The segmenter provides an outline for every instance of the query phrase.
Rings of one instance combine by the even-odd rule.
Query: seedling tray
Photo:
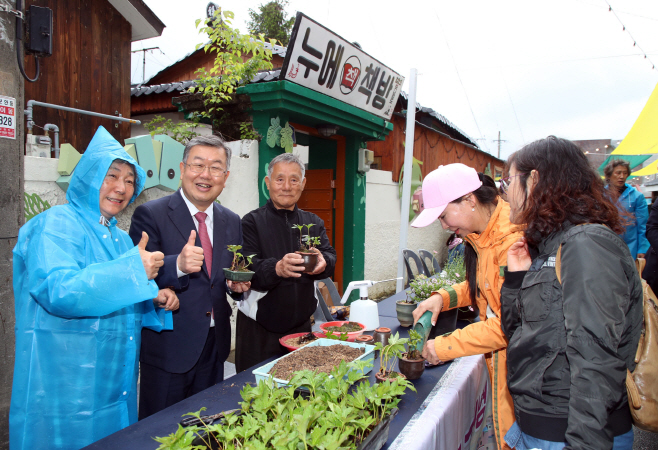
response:
[[[344,345],[355,348],[364,348],[365,350],[364,354],[355,360],[369,361],[374,362],[374,346],[356,342],[339,341],[331,339],[321,338],[276,360],[257,368],[252,372],[255,376],[257,382],[261,380],[265,380],[272,377],[279,387],[285,386],[289,384],[289,380],[284,380],[271,376],[269,372],[275,364],[284,358],[291,357],[299,350],[316,346],[321,346]],[[372,367],[365,367],[364,375],[367,375],[371,371]]]

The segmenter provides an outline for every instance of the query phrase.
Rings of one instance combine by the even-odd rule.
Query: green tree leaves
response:
[[[288,5],[288,0],[274,0],[263,5],[262,3],[258,8],[259,12],[250,8],[249,11],[250,20],[247,25],[250,33],[257,34],[262,34],[268,38],[275,39],[280,42],[282,46],[288,46],[291,31],[295,21],[294,17],[287,19],[288,15],[284,8]]]

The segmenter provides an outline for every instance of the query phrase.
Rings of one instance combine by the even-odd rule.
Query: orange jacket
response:
[[[521,229],[509,222],[510,206],[500,198],[485,230],[480,235],[472,233],[465,237],[478,254],[476,279],[480,290],[476,300],[481,320],[444,337],[437,337],[434,342],[439,359],[446,361],[465,356],[484,354],[492,385],[493,419],[498,449],[509,449],[503,438],[515,420],[512,399],[507,387],[506,350],[507,340],[501,329],[501,314],[500,293],[504,280],[503,269],[506,265],[508,248],[523,236]],[[459,307],[467,307],[471,305],[468,282],[466,281],[438,291],[443,296],[443,310]]]

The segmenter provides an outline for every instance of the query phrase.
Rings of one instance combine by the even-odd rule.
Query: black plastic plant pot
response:
[[[388,439],[390,424],[393,418],[398,414],[398,408],[393,408],[388,416],[377,425],[369,434],[366,438],[357,448],[357,450],[378,450],[382,448]]]
[[[304,263],[301,265],[305,268],[304,272],[312,272],[317,264],[317,254],[309,252],[309,253],[297,251],[295,253],[299,254],[304,260]]]
[[[232,271],[225,267],[223,270],[225,277],[227,281],[242,282],[246,282],[251,281],[252,277],[253,277],[254,273],[253,271]]]
[[[419,379],[422,375],[424,371],[425,367],[425,360],[422,358],[414,360],[405,358],[404,353],[403,357],[400,357],[398,362],[400,374],[401,373],[406,376],[407,380],[414,380]]]

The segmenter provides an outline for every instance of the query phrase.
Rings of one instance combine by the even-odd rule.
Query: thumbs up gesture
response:
[[[150,252],[145,249],[148,242],[149,238],[147,233],[143,230],[141,239],[138,245],[138,247],[141,259],[148,278],[150,280],[154,279],[158,274],[159,268],[163,266],[164,262],[164,254],[161,252]]]
[[[177,259],[177,267],[183,272],[187,274],[201,271],[204,258],[203,249],[200,247],[195,246],[196,234],[196,230],[192,230],[187,243],[183,248]]]

